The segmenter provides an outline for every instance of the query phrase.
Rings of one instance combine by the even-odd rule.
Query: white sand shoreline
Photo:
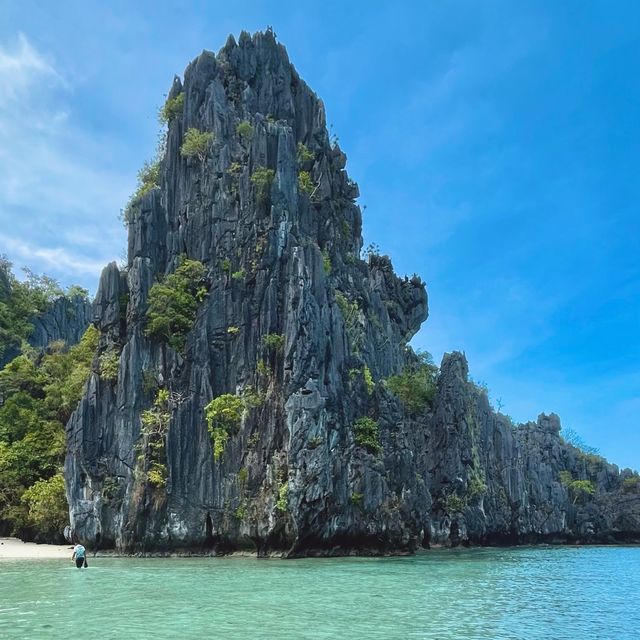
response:
[[[17,538],[0,538],[0,561],[8,559],[70,559],[73,552],[73,547],[69,545],[38,544],[30,542],[26,543]]]

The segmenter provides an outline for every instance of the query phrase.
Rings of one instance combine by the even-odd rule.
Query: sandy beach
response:
[[[71,545],[56,545],[29,543],[25,543],[16,538],[0,538],[0,561],[6,559],[44,559],[61,558],[70,559],[73,551]]]

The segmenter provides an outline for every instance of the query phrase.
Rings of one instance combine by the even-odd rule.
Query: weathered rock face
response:
[[[380,383],[370,394],[361,371],[366,364],[376,382],[401,371],[412,356],[404,347],[427,317],[427,296],[421,280],[396,277],[388,258],[372,255],[366,263],[358,258],[362,244],[358,189],[345,172],[346,155],[328,140],[323,105],[293,69],[283,48],[270,32],[230,39],[218,55],[204,51],[173,84],[170,99],[184,92],[184,111],[170,121],[160,187],[143,197],[129,227],[128,266],[121,273],[114,263],[103,271],[95,307],[102,349],[120,352],[118,380],[103,380],[95,372],[68,427],[67,488],[74,534],[90,544],[132,551],[184,547],[220,549],[242,547],[300,553],[409,551],[429,542],[489,541],[640,534],[638,495],[623,504],[622,477],[612,465],[582,460],[575,449],[561,442],[555,415],[517,428],[491,410],[485,396],[467,380],[467,364],[462,354],[449,355],[444,359],[433,408],[414,416]],[[206,265],[208,288],[182,355],[144,334],[148,292],[155,281],[175,269],[183,255]],[[152,405],[157,386],[171,391],[171,418],[165,440],[166,486],[150,485],[140,467],[141,413]],[[231,436],[220,459],[215,460],[203,408],[218,395],[253,390],[262,400],[244,414],[240,430]],[[595,498],[576,506],[557,476],[562,469],[598,482]],[[382,451],[374,455],[355,443],[353,422],[368,415],[379,423]],[[183,157],[179,149],[189,127],[215,133],[205,160]],[[261,166],[274,171],[272,184],[262,194],[252,177]],[[262,339],[271,333],[283,336],[283,349],[269,349]],[[311,194],[299,187],[298,172],[307,170],[314,185]],[[250,140],[236,132],[243,120],[252,124]],[[299,157],[298,144],[304,144],[314,157]]]
[[[29,344],[38,349],[44,349],[51,343],[57,341],[63,341],[69,345],[77,344],[93,319],[92,314],[92,304],[82,296],[75,296],[71,298],[64,296],[55,300],[47,311],[33,319],[34,328],[29,338]]]

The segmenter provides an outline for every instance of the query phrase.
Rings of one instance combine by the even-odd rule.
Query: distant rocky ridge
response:
[[[346,155],[328,139],[323,105],[291,65],[284,48],[270,31],[230,38],[218,55],[205,51],[186,68],[183,81],[175,79],[168,98],[181,106],[170,120],[158,187],[146,191],[131,209],[126,269],[111,264],[103,271],[95,304],[95,322],[101,333],[100,354],[118,353],[118,376],[105,380],[97,367],[67,428],[66,479],[73,535],[91,546],[138,552],[184,549],[223,551],[240,548],[291,555],[406,552],[434,544],[588,541],[611,542],[640,540],[640,494],[633,474],[570,446],[559,437],[560,421],[554,414],[517,427],[491,408],[485,393],[469,381],[465,355],[456,352],[443,357],[433,403],[420,412],[410,412],[382,381],[414,362],[406,345],[427,317],[427,294],[421,279],[396,277],[389,258],[374,254],[362,261],[361,212],[354,200],[360,193],[345,171]],[[174,271],[184,256],[205,264],[207,288],[182,355],[144,332],[149,290],[158,279]],[[164,441],[166,482],[152,486],[141,468],[141,413],[152,408],[158,387],[172,394],[170,419]],[[260,396],[216,460],[203,410],[214,397],[250,391]],[[213,142],[204,157],[185,157],[180,151],[187,130],[213,132]],[[381,451],[360,446],[353,426],[363,416],[378,425]],[[594,495],[572,495],[566,480],[593,482]],[[274,176],[260,187],[254,176],[264,168]],[[267,348],[267,336],[282,336],[281,348]],[[241,135],[239,124],[248,122],[251,135]],[[366,368],[375,383],[370,389],[363,373]]]
[[[85,295],[73,294],[71,295],[61,295],[49,303],[46,309],[40,313],[34,312],[29,321],[33,328],[27,337],[27,342],[36,349],[43,350],[53,342],[62,341],[69,345],[76,345],[93,319],[92,305]],[[4,348],[0,352],[0,370],[21,352],[19,343],[2,344]],[[11,284],[7,272],[0,267],[0,303],[11,304],[10,296]]]
[[[93,319],[92,305],[84,296],[78,295],[72,297],[62,296],[55,300],[47,310],[42,314],[35,316],[33,320],[34,328],[28,340],[31,345],[38,349],[45,349],[51,342],[62,341],[69,345],[77,344]]]

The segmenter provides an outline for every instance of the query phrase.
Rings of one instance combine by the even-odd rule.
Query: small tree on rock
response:
[[[210,132],[201,131],[195,128],[189,128],[185,134],[180,151],[181,155],[187,158],[196,157],[203,164],[205,160],[210,146],[214,138],[214,134]]]

